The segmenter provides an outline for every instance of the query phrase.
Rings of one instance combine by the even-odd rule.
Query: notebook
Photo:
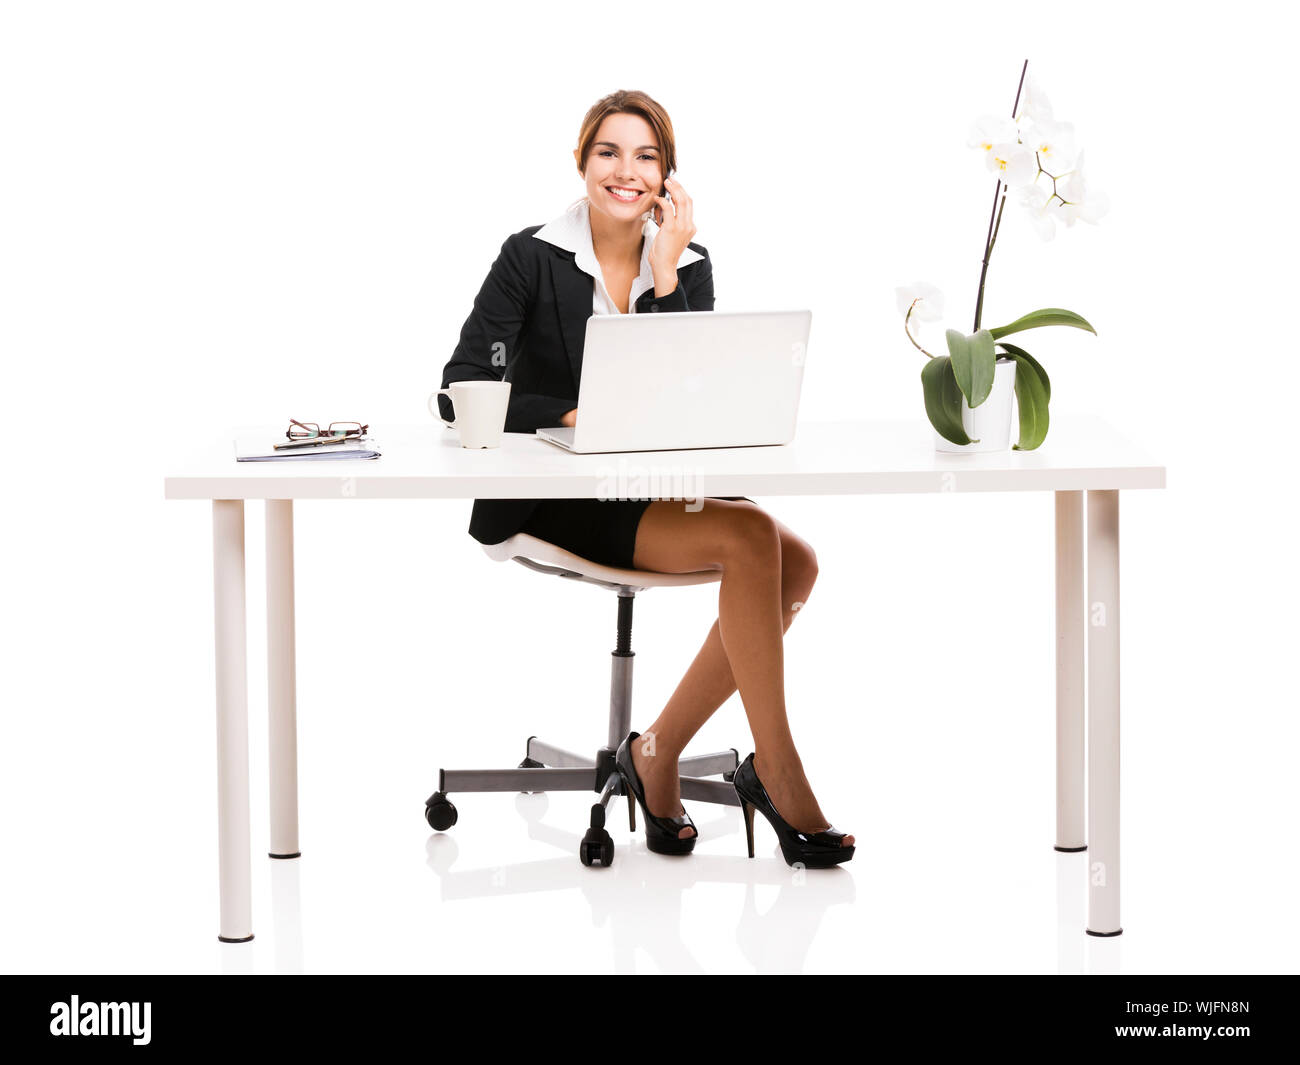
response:
[[[336,444],[326,444],[307,448],[277,451],[272,445],[284,441],[284,437],[274,438],[264,432],[237,436],[234,443],[236,460],[242,462],[269,461],[317,461],[374,459],[380,457],[381,451],[376,441],[368,436],[346,440]]]

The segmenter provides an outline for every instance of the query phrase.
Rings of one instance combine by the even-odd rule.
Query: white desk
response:
[[[385,454],[377,461],[236,463],[229,439],[179,463],[165,479],[165,498],[212,501],[213,523],[221,940],[239,942],[252,939],[247,714],[244,500],[266,500],[270,804],[270,855],[298,857],[296,702],[294,624],[293,501],[301,499],[608,497],[619,484],[629,497],[823,495],[949,492],[1051,491],[1055,493],[1056,596],[1057,850],[1088,850],[1089,935],[1120,934],[1119,751],[1120,702],[1119,490],[1165,487],[1165,469],[1100,419],[1058,419],[1038,451],[983,454],[938,454],[925,421],[802,423],[794,444],[775,447],[582,456],[570,455],[528,434],[507,434],[501,449],[467,452],[441,424],[372,429]],[[1085,656],[1088,680],[1086,832],[1084,798]],[[270,440],[283,429],[267,429]]]

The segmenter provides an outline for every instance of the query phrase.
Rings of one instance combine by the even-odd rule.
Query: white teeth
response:
[[[612,187],[608,190],[618,198],[630,201],[638,197],[640,193],[634,190],[630,191]]]

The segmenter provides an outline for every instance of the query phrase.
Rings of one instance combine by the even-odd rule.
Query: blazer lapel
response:
[[[577,267],[574,253],[552,246],[551,263],[552,277],[561,330],[573,377],[575,392],[580,378],[587,320],[593,312],[593,279]]]

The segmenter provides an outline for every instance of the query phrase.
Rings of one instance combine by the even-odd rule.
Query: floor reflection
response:
[[[723,837],[737,847],[736,856],[696,853],[678,858],[654,854],[645,849],[643,834],[629,835],[621,804],[612,810],[607,827],[615,842],[615,859],[609,868],[583,867],[577,857],[585,825],[578,831],[547,824],[545,795],[520,796],[515,799],[529,838],[555,848],[554,858],[473,869],[457,869],[460,849],[452,833],[431,833],[426,842],[426,862],[439,881],[439,900],[445,903],[501,895],[526,895],[579,890],[590,908],[593,927],[611,926],[614,944],[613,971],[639,972],[646,967],[637,952],[648,955],[656,969],[677,973],[705,972],[682,935],[682,903],[687,891],[702,884],[733,884],[745,889],[737,894],[735,921],[737,944],[756,972],[801,972],[829,907],[854,902],[856,891],[848,865],[821,871],[786,866],[773,838],[760,839],[757,857],[751,861],[743,852],[744,833],[739,811],[727,808],[708,820],[696,819],[701,844]],[[765,888],[776,888],[775,900],[760,908],[759,899]]]
[[[300,974],[304,972],[303,933],[301,898],[301,859],[271,859],[270,863],[272,902],[272,923],[274,935],[274,972],[278,974]]]
[[[642,833],[630,834],[622,804],[613,807],[607,827],[615,842],[615,860],[609,868],[586,868],[578,860],[579,843],[586,828],[585,812],[561,805],[564,828],[549,821],[550,799],[543,794],[514,797],[515,816],[495,821],[494,829],[542,844],[552,855],[532,860],[465,868],[457,831],[429,834],[425,840],[425,863],[436,879],[436,903],[453,907],[459,901],[505,896],[541,896],[551,893],[579,893],[589,910],[591,927],[609,929],[612,946],[609,971],[699,973],[717,970],[718,937],[731,933],[744,962],[739,968],[756,973],[802,973],[816,945],[843,953],[844,920],[826,919],[830,908],[858,901],[857,882],[869,865],[864,862],[821,871],[787,867],[772,834],[760,831],[758,858],[744,856],[744,834],[738,809],[707,807],[707,820],[698,820],[701,852],[675,859],[647,851]],[[1056,972],[1072,974],[1105,974],[1122,972],[1122,938],[1087,937],[1087,852],[1054,854]],[[301,860],[268,862],[272,898],[269,938],[219,947],[218,971],[231,974],[253,973],[256,957],[270,950],[272,971],[281,974],[305,973]],[[686,909],[687,893],[711,885],[735,885],[735,892],[709,892],[706,910],[725,915],[708,943],[704,962],[693,949],[701,908]],[[871,945],[862,933],[891,915],[855,914],[855,970],[872,970]],[[523,911],[546,921],[545,904]],[[867,910],[875,906],[868,878]],[[508,908],[511,920],[518,920],[519,908]]]
[[[1071,853],[1059,852],[1055,854],[1056,870],[1057,972],[1061,974],[1116,974],[1122,971],[1122,949],[1123,935],[1115,937],[1095,937],[1086,934],[1088,915],[1088,851]]]

